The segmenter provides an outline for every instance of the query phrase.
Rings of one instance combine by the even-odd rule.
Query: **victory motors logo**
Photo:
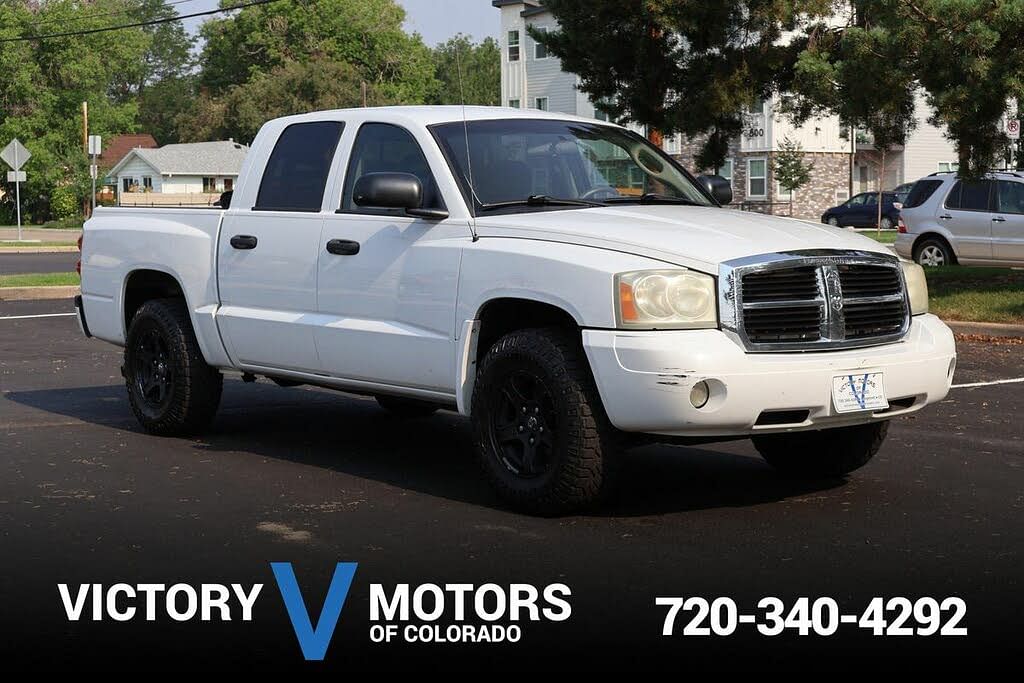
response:
[[[382,584],[370,584],[369,639],[375,643],[407,642],[431,644],[517,642],[523,637],[520,622],[565,621],[571,616],[571,589],[560,582],[539,588],[531,584],[500,585],[495,583],[397,584],[389,589]],[[117,583],[106,587],[102,584],[80,584],[76,589],[58,583],[58,591],[68,620],[156,621],[165,617],[175,621],[252,621],[254,607],[264,584],[199,584]],[[312,618],[290,562],[272,562],[271,567],[277,587],[305,660],[324,660],[355,577],[358,563],[337,563],[317,618]]]

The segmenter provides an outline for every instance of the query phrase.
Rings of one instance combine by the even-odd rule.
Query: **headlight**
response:
[[[716,291],[714,278],[708,275],[681,269],[669,270],[650,270],[622,273],[616,276],[616,309],[619,326],[629,328],[671,328],[682,329],[717,328]]]
[[[924,269],[916,263],[908,261],[901,261],[912,315],[927,314],[929,309],[927,283]]]

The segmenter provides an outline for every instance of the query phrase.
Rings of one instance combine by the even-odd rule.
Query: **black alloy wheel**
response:
[[[494,404],[489,411],[488,431],[493,450],[502,465],[515,475],[525,478],[533,478],[544,474],[554,461],[556,442],[557,413],[551,393],[540,376],[519,369],[506,376],[494,398]]]

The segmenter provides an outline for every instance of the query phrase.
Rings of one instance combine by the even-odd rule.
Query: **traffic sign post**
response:
[[[0,159],[12,168],[13,174],[8,174],[8,181],[14,180],[15,186],[18,241],[22,241],[22,231],[20,201],[20,183],[25,181],[26,174],[20,170],[32,155],[16,137],[0,153]]]
[[[95,209],[96,205],[96,184],[98,173],[97,156],[101,154],[102,148],[101,136],[91,134],[88,138],[88,152],[91,157],[90,174],[92,181],[91,208],[90,216]]]

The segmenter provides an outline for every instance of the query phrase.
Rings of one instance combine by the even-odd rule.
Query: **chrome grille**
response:
[[[812,350],[830,348],[850,348],[890,342],[902,338],[909,327],[909,312],[901,267],[895,258],[867,252],[802,252],[766,255],[723,264],[720,280],[723,328],[734,333],[748,351]]]

